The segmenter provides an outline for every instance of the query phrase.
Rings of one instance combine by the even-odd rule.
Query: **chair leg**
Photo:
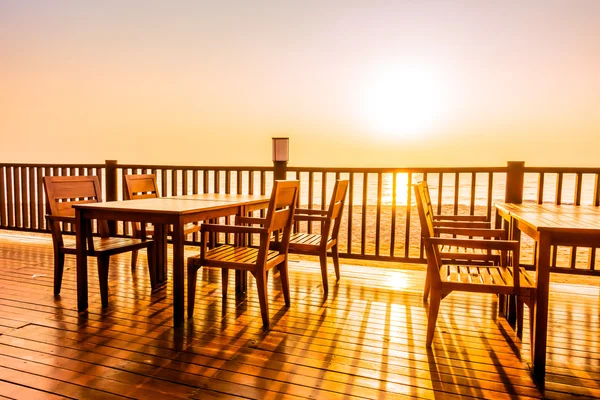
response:
[[[257,287],[257,292],[259,300],[263,325],[266,328],[268,328],[270,323],[269,320],[269,312],[267,298],[267,284],[266,271],[262,270],[257,271],[253,271],[252,273],[256,281]]]
[[[197,273],[198,269],[195,264],[195,259],[191,257],[187,259],[188,284],[188,318],[192,318],[194,310],[195,304],[196,287],[197,279]]]
[[[430,289],[430,282],[429,277],[429,273],[427,270],[426,274],[424,287],[423,298],[423,302],[427,302],[429,297]]]
[[[507,321],[512,325],[516,325],[516,321],[518,317],[518,310],[517,310],[519,302],[516,295],[505,295],[505,300],[504,315]]]
[[[516,299],[516,328],[517,336],[520,340],[522,338],[523,330],[523,320],[524,308],[524,304],[521,298],[515,295]]]
[[[328,291],[328,287],[327,266],[327,256],[326,252],[321,252],[319,255],[321,271],[323,288],[324,292],[327,293]]]
[[[426,346],[431,347],[435,330],[438,315],[441,299],[441,294],[437,291],[432,291],[429,306],[428,320],[426,340]]]
[[[98,268],[100,291],[102,307],[104,308],[108,307],[108,277],[109,263],[110,257],[106,255],[101,255],[97,257]]]
[[[279,270],[282,289],[284,297],[285,303],[288,307],[290,304],[290,293],[289,286],[288,265],[287,260],[280,264],[279,265]]]
[[[332,248],[332,255],[336,277],[336,280],[339,281],[340,279],[340,269],[339,256],[339,252],[337,244],[335,244]]]
[[[133,270],[136,268],[138,256],[138,249],[136,249],[132,251],[131,260],[131,269]]]
[[[221,269],[222,281],[222,296],[223,298],[227,297],[228,288],[229,270],[230,269],[224,268]]]
[[[57,251],[54,258],[54,295],[57,296],[60,294],[64,269],[65,258],[65,254]]]
[[[530,344],[530,355],[532,360],[534,356],[534,335],[535,315],[535,311],[536,307],[535,303],[535,299],[532,294],[530,294],[529,307],[529,322]]]
[[[507,299],[509,296],[502,294],[498,294],[498,309],[499,315],[503,317],[507,317],[507,313],[506,311],[507,309],[506,304],[508,301]]]

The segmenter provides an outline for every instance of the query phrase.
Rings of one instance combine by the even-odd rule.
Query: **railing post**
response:
[[[108,201],[116,201],[118,198],[117,166],[118,162],[117,160],[105,160],[105,183],[106,187],[105,200]],[[117,225],[116,221],[108,221],[108,227],[110,235],[116,235],[117,231]]]
[[[287,176],[287,164],[289,160],[289,137],[272,137],[272,159],[274,166],[274,173],[273,180],[286,180]]]
[[[287,176],[287,161],[273,161],[274,167],[274,180],[285,180]]]
[[[524,185],[524,170],[525,162],[521,161],[509,161],[507,164],[506,189],[505,194],[505,202],[510,203],[522,203],[523,199]]]

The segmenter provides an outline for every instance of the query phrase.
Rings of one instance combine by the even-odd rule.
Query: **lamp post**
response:
[[[289,160],[289,137],[272,137],[272,159],[274,166],[274,180],[285,180],[287,176],[287,163]]]

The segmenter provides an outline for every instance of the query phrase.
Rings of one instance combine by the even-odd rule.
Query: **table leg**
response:
[[[500,214],[500,213],[496,208],[496,212],[494,222],[494,228],[497,229],[501,229],[502,227],[503,222],[503,218]]]
[[[548,316],[549,286],[549,271],[550,263],[551,241],[549,235],[543,233],[539,233],[536,275],[537,290],[536,299],[534,307],[534,327],[530,327],[533,331],[531,347],[532,352],[531,357],[533,364],[533,375],[538,382],[543,382],[545,374],[546,355]]]
[[[246,293],[247,289],[247,271],[237,270],[235,272],[235,277],[236,293],[241,294],[242,294]]]
[[[88,307],[88,285],[87,262],[87,250],[86,233],[89,229],[90,221],[85,219],[81,210],[76,210],[76,246],[77,252],[76,256],[77,264],[77,299],[78,311],[85,311]]]
[[[243,294],[247,292],[247,271],[237,270],[235,272],[235,289],[237,294]],[[247,235],[236,235],[236,239],[237,243],[236,244],[240,246],[244,246],[248,245],[249,241]],[[240,207],[238,214],[243,216],[248,215],[245,207]]]
[[[507,297],[506,312],[506,318],[509,323],[515,326],[517,317],[516,313],[517,301],[516,296],[512,295]],[[508,239],[518,241],[520,244],[521,232],[515,225],[515,222],[510,218],[507,222]]]
[[[498,294],[499,302],[498,310],[500,315],[507,319],[508,322],[512,324],[516,321],[515,306],[514,308],[515,300],[514,296]],[[495,222],[494,229],[503,229],[506,233],[507,239],[510,239],[512,235],[512,227],[510,215],[498,209],[496,209]],[[506,254],[503,261],[508,265],[509,261],[508,254]]]
[[[174,316],[174,325],[176,326],[182,324],[184,320],[184,246],[183,223],[179,220],[173,227],[172,240],[173,238],[173,294]]]
[[[154,224],[154,235],[153,239],[155,242],[155,249],[156,287],[158,288],[165,284],[167,280],[167,225],[163,224]]]

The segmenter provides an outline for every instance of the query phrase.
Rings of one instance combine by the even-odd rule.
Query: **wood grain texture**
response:
[[[447,333],[436,335],[432,350],[425,350],[427,308],[420,299],[425,269],[420,265],[382,264],[378,266],[343,265],[343,278],[324,295],[319,264],[296,258],[289,263],[291,306],[286,310],[279,279],[270,274],[267,282],[271,312],[271,330],[263,330],[259,302],[253,283],[244,298],[231,291],[224,300],[221,296],[221,274],[219,269],[200,269],[198,276],[195,314],[183,327],[174,328],[171,284],[152,294],[146,269],[131,270],[127,254],[111,257],[109,309],[102,309],[94,262],[90,259],[90,305],[87,313],[77,313],[75,260],[67,258],[61,297],[52,296],[53,254],[51,236],[26,237],[0,230],[0,268],[4,274],[0,286],[0,395],[9,398],[86,398],[299,399],[394,399],[398,398],[459,399],[465,398],[520,399],[534,398],[571,399],[600,398],[600,278],[586,277],[588,285],[550,284],[546,383],[542,391],[529,376],[529,327],[527,318],[522,342],[507,322],[496,316],[498,304],[492,295],[454,292],[441,303],[438,328]],[[186,257],[198,251],[186,248]]]

